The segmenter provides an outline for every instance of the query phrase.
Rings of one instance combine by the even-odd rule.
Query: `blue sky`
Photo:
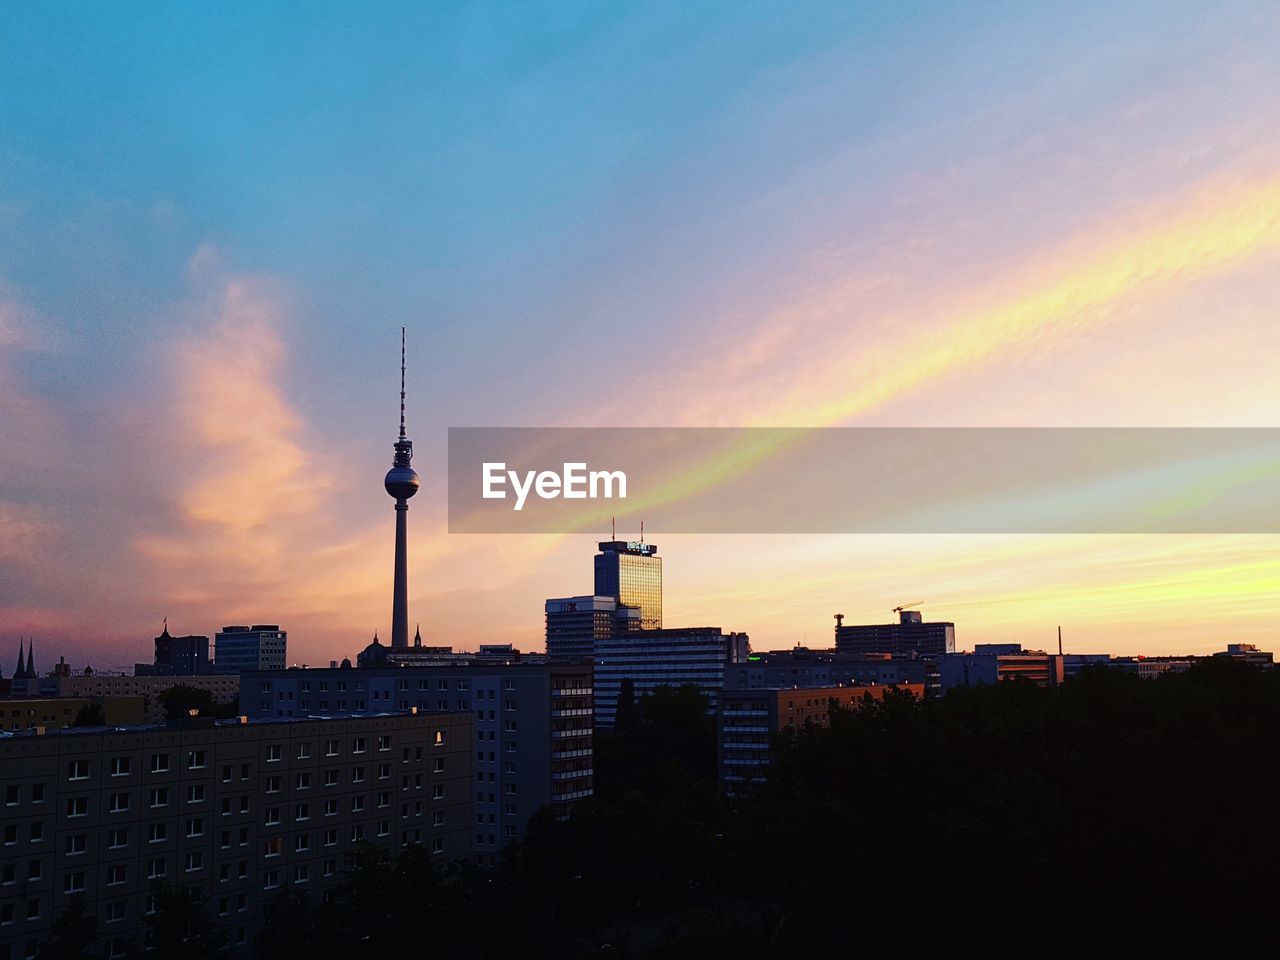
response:
[[[321,660],[354,647],[386,618],[391,514],[378,486],[394,433],[396,328],[410,327],[410,425],[429,488],[414,504],[414,607],[436,641],[468,646],[490,636],[538,645],[542,597],[585,590],[590,541],[450,539],[443,530],[443,438],[447,425],[699,425],[785,422],[1238,424],[1275,422],[1273,215],[1280,48],[1267,4],[308,4],[24,5],[9,12],[0,48],[0,398],[14,414],[0,422],[0,520],[14,548],[0,554],[0,641],[31,633],[84,655],[132,660],[164,614],[206,633],[223,620],[289,619]],[[790,558],[786,571],[757,569],[742,544],[673,540],[669,611],[748,632],[770,647],[827,629],[827,607],[875,614],[922,592],[979,639],[1014,639],[1074,614],[1099,644],[1141,646],[1179,621],[1181,645],[1216,645],[1220,632],[1243,637],[1278,582],[1268,540],[1176,548],[1171,541],[1037,541],[1034,561],[1002,559],[1011,543],[939,542],[944,570],[895,560],[867,541],[821,538],[767,550]],[[1099,605],[1086,558],[1134,566],[1121,608]],[[1176,578],[1194,553],[1203,587],[1249,598],[1226,613]],[[914,357],[935,358],[919,382],[885,377]],[[499,628],[479,614],[501,597],[514,612]]]

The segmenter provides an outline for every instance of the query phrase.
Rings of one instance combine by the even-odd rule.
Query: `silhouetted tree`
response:
[[[103,708],[99,703],[89,703],[81,707],[74,718],[73,727],[83,727],[106,726],[106,720]]]
[[[226,935],[213,924],[204,896],[196,887],[182,887],[156,881],[151,888],[155,910],[143,917],[143,937],[132,945],[132,955],[185,960],[216,960],[225,955]]]
[[[636,704],[634,681],[631,677],[625,677],[621,681],[615,719],[615,731],[619,734],[624,734],[634,729],[639,723],[640,719]]]
[[[54,921],[49,938],[40,944],[36,954],[37,960],[91,960],[102,955],[95,950],[98,924],[96,918],[85,909],[83,896],[77,895],[70,899],[64,909]]]
[[[198,715],[205,717],[227,718],[235,715],[236,704],[216,704],[212,691],[183,684],[177,684],[159,694],[158,698],[165,709],[167,719],[173,720],[187,717],[192,709],[198,710]]]

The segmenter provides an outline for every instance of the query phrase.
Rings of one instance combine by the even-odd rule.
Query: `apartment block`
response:
[[[165,710],[159,699],[160,694],[174,686],[184,686],[210,691],[215,703],[221,705],[233,705],[239,703],[240,677],[234,674],[223,675],[213,674],[198,676],[152,676],[148,677],[96,674],[79,674],[56,678],[56,696],[61,697],[142,697],[145,703],[144,720],[148,723],[162,723],[165,719]]]
[[[237,953],[249,950],[265,905],[286,885],[316,896],[338,880],[346,854],[363,841],[392,850],[420,843],[443,862],[471,855],[472,716],[466,712],[263,722],[192,720],[181,724],[110,730],[75,729],[5,736],[0,747],[0,960],[31,957],[71,898],[79,895],[97,918],[107,957],[123,956],[126,942],[140,931],[140,916],[150,910],[153,880],[198,887]]]
[[[542,807],[550,806],[555,817],[566,818],[574,802],[592,794],[594,694],[590,666],[514,663],[467,666],[299,669],[242,674],[241,712],[251,717],[291,718],[321,715],[334,710],[368,713],[404,709],[469,711],[473,718],[473,758],[474,844],[478,863],[496,866],[499,850],[523,835],[528,820]]]

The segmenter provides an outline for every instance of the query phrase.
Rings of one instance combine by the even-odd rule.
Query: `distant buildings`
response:
[[[641,629],[641,608],[618,603],[614,596],[591,596],[546,599],[545,608],[546,651],[549,659],[554,662],[566,663],[590,661],[598,643],[619,634]]]
[[[141,697],[144,704],[144,722],[159,723],[165,721],[165,709],[159,696],[171,687],[182,686],[209,691],[215,704],[224,705],[238,704],[241,682],[239,674],[211,674],[203,676],[129,676],[92,673],[71,675],[55,679],[53,695],[62,697],[115,698]]]
[[[722,693],[717,714],[717,731],[719,776],[722,793],[730,797],[740,796],[766,781],[773,758],[771,746],[774,737],[783,729],[803,727],[807,724],[824,726],[828,724],[833,703],[846,708],[855,708],[868,699],[881,700],[893,686],[813,686],[805,687],[754,689],[727,689]],[[921,683],[904,683],[895,687],[923,699],[925,689]]]
[[[1217,657],[1228,658],[1244,662],[1268,670],[1274,668],[1274,657],[1273,653],[1261,651],[1253,644],[1245,643],[1228,644],[1225,652],[1213,655]]]
[[[898,623],[860,625],[844,625],[839,615],[835,629],[835,648],[838,653],[864,656],[870,654],[889,654],[894,657],[931,657],[955,652],[955,628],[952,622],[925,622],[920,611],[900,610]]]
[[[599,552],[594,558],[594,597],[611,597],[620,605],[639,608],[641,629],[659,629],[663,627],[662,560],[658,555],[656,545],[639,541],[610,540],[597,543]]]
[[[194,635],[174,636],[169,633],[166,622],[162,634],[154,638],[155,648],[153,664],[135,664],[135,676],[203,676],[213,673],[213,668],[209,656],[209,640],[207,636]]]
[[[475,847],[480,863],[494,864],[499,850],[521,835],[530,816],[548,805],[556,817],[565,818],[575,802],[593,793],[593,689],[589,666],[512,665],[470,666],[295,669],[277,672],[248,672],[242,675],[240,711],[251,718],[306,718],[338,713],[374,714],[399,710],[468,711],[474,718]]]
[[[657,687],[693,685],[708,697],[714,709],[720,691],[725,683],[725,674],[731,665],[745,662],[749,653],[749,638],[745,633],[725,632],[719,627],[695,627],[644,630],[615,634],[597,643],[595,657],[595,720],[598,727],[614,726],[623,679],[631,679],[637,697],[652,693]]]
[[[972,653],[952,653],[937,657],[942,693],[958,686],[971,686],[981,683],[990,684],[1021,679],[1043,687],[1060,685],[1065,678],[1063,657],[1038,651],[1026,651],[1018,644],[978,644]]]
[[[208,900],[215,924],[226,933],[234,954],[248,953],[265,906],[286,887],[318,897],[340,878],[345,854],[361,841],[393,851],[417,843],[442,862],[471,856],[473,723],[470,714],[454,712],[282,722],[197,721],[178,725],[30,733],[0,738],[0,944],[9,945],[12,957],[32,957],[72,898],[78,895],[97,922],[105,957],[120,957],[140,933],[156,879],[197,888]]]
[[[34,699],[0,699],[0,730],[11,731],[33,730],[38,728],[57,729],[71,727],[79,722],[83,711],[96,707],[102,717],[98,725],[112,726],[141,724],[145,721],[146,703],[144,697],[72,697],[68,696]]]
[[[249,626],[225,626],[215,636],[215,647],[214,660],[218,673],[237,673],[249,670],[283,670],[287,664],[287,633],[274,623]]]
[[[890,685],[917,683],[931,689],[937,685],[937,666],[933,661],[920,658],[894,658],[887,654],[858,655],[798,647],[789,650],[752,652],[745,663],[733,664],[726,669],[726,687],[738,689],[867,685]]]

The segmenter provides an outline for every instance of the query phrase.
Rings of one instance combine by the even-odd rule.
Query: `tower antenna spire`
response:
[[[407,620],[407,542],[406,519],[408,500],[418,492],[421,481],[411,465],[413,446],[406,436],[405,413],[405,372],[406,366],[405,329],[402,325],[401,378],[401,409],[399,438],[393,445],[395,453],[392,467],[385,477],[384,486],[388,494],[395,499],[396,529],[391,646],[397,649],[408,647]]]

